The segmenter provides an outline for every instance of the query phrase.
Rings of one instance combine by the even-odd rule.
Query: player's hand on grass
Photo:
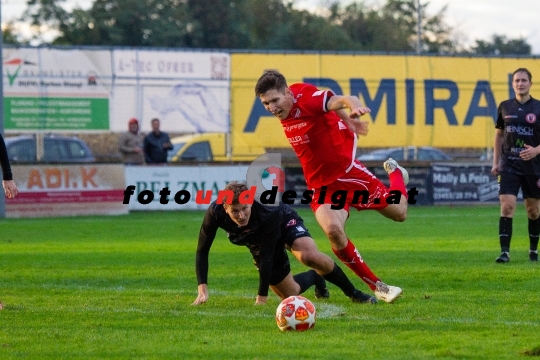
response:
[[[198,295],[194,302],[193,301],[192,305],[199,305],[206,302],[208,299],[208,289],[207,284],[200,284],[198,287]]]
[[[257,295],[255,305],[265,305],[267,302],[267,296],[261,296]]]

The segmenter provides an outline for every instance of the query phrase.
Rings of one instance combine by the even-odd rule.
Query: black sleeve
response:
[[[326,112],[330,111],[328,109],[328,103],[331,97],[335,95],[333,91],[329,90],[328,89],[325,95],[326,98],[324,102],[324,111]]]
[[[497,120],[495,128],[500,129],[504,129],[504,120],[502,114],[502,109],[503,103],[500,103],[498,109],[498,113]]]
[[[198,284],[207,284],[208,266],[208,258],[209,252],[218,229],[218,222],[213,210],[214,203],[208,209],[205,215],[199,234],[198,244],[196,252],[196,263],[195,265]]]
[[[7,151],[5,143],[3,138],[1,134],[0,135],[0,163],[2,170],[3,176],[3,180],[13,180],[13,177],[10,165]]]
[[[282,219],[281,212],[276,211],[274,216],[270,217],[262,228],[265,233],[260,235],[263,237],[260,252],[259,277],[259,285],[258,296],[268,296],[268,292],[273,268],[273,262],[274,254],[277,246],[281,246],[278,241],[281,237],[281,225]],[[276,250],[280,252],[280,249]]]

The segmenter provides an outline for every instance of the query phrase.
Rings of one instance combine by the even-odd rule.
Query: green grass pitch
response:
[[[386,282],[404,288],[404,295],[394,304],[361,305],[353,303],[330,284],[331,299],[323,301],[315,300],[312,288],[304,294],[317,306],[318,316],[315,328],[307,332],[281,333],[275,324],[274,315],[279,299],[272,294],[266,306],[253,306],[259,280],[247,249],[230,244],[223,231],[219,232],[210,254],[209,301],[201,306],[192,306],[197,286],[194,271],[194,253],[203,212],[137,212],[125,216],[28,219],[0,219],[0,323],[0,359],[431,359],[521,359],[540,355],[540,267],[528,261],[528,239],[525,213],[521,204],[515,217],[510,264],[494,263],[499,254],[498,235],[498,206],[456,207],[410,207],[408,221],[396,224],[371,211],[352,212],[347,227],[348,233],[373,271]],[[307,210],[299,210],[321,250],[335,258],[312,213]],[[341,264],[356,285],[365,292],[369,288]],[[291,258],[294,273],[307,269]]]

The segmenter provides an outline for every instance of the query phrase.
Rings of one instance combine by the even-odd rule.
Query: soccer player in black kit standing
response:
[[[530,94],[530,89],[532,85],[532,75],[526,68],[520,68],[513,72],[512,84],[515,94],[515,98],[501,102],[498,108],[498,114],[494,144],[494,150],[492,174],[498,175],[501,210],[499,224],[499,237],[502,254],[496,259],[496,263],[508,263],[510,259],[510,245],[512,234],[512,225],[516,206],[518,191],[522,189],[528,220],[528,228],[530,244],[529,253],[529,259],[534,262],[538,262],[538,244],[540,232],[540,160],[538,156],[540,152],[540,101],[532,98]]]

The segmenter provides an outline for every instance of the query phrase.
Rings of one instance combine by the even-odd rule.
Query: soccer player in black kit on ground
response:
[[[264,205],[256,201],[251,204],[242,204],[239,199],[242,193],[248,189],[245,183],[231,181],[224,189],[232,194],[232,203],[217,204],[215,200],[211,203],[206,213],[200,230],[196,258],[196,274],[198,282],[198,295],[192,305],[199,305],[206,302],[209,298],[207,283],[209,251],[219,228],[224,228],[231,243],[248,247],[253,257],[254,263],[259,272],[259,287],[255,305],[266,304],[269,288],[282,299],[302,293],[315,284],[315,296],[320,299],[329,297],[325,280],[339,287],[353,302],[373,304],[377,302],[376,298],[355,288],[341,268],[328,256],[318,251],[316,244],[303,224],[301,217],[288,205],[281,203],[277,206]],[[286,248],[301,262],[314,269],[292,276]]]
[[[501,102],[499,106],[494,145],[492,174],[498,175],[499,185],[499,195],[501,206],[499,225],[499,235],[501,254],[496,260],[497,263],[508,263],[510,259],[510,245],[512,234],[512,223],[516,207],[518,191],[522,189],[528,220],[528,228],[530,244],[529,253],[529,259],[534,262],[538,262],[538,244],[540,232],[540,160],[538,156],[540,152],[540,101],[532,98],[530,94],[530,90],[532,83],[532,75],[526,68],[520,68],[513,72],[512,85],[515,92],[515,98]]]

